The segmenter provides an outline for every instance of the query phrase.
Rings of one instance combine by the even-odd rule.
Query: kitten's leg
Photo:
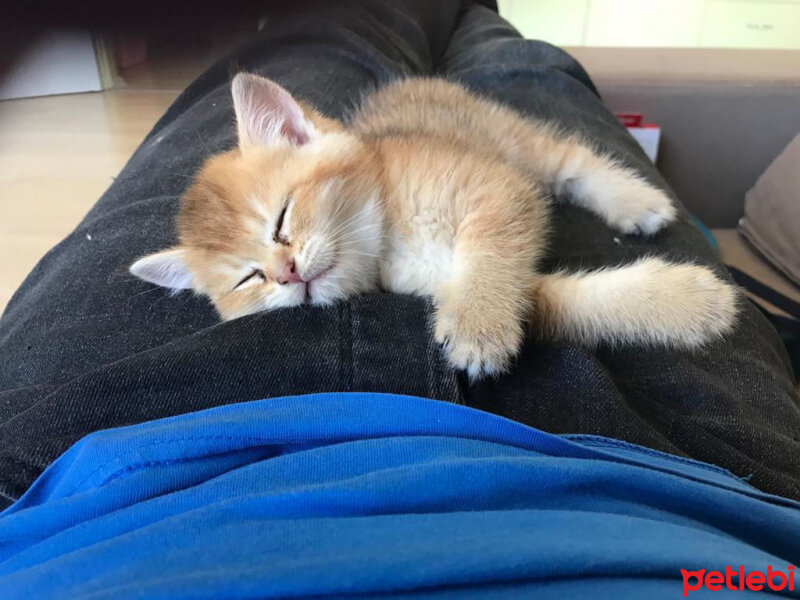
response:
[[[654,234],[676,218],[677,212],[668,195],[613,159],[602,155],[576,137],[559,137],[547,127],[535,125],[525,131],[530,134],[522,144],[527,147],[529,169],[556,194],[597,214],[610,226],[624,233]]]
[[[709,268],[695,265],[670,263],[656,258],[645,258],[627,266],[596,271],[541,276],[535,284],[533,297],[535,314],[533,324],[541,336],[551,339],[562,339],[583,345],[594,346],[600,342],[667,346],[679,348],[694,348],[720,337],[732,329],[736,316],[737,293],[734,287],[718,278]]]
[[[435,319],[435,338],[442,343],[452,366],[466,370],[471,380],[498,373],[506,369],[511,358],[517,354],[524,335],[524,321],[530,312],[531,300],[530,287],[533,283],[532,269],[544,240],[531,241],[530,223],[516,224],[484,213],[470,215],[459,229],[455,242],[451,277],[440,286],[434,297],[437,307]]]

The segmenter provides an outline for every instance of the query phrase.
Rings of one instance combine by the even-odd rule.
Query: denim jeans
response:
[[[15,294],[0,322],[0,491],[5,503],[13,502],[51,461],[88,432],[241,401],[321,391],[379,391],[423,396],[473,406],[555,433],[603,435],[720,465],[769,492],[800,499],[800,410],[785,351],[776,333],[754,307],[744,300],[737,328],[729,337],[698,352],[623,347],[589,350],[565,343],[528,339],[511,372],[473,385],[448,367],[430,333],[431,303],[423,298],[373,293],[327,308],[306,307],[259,314],[221,323],[207,300],[186,292],[174,297],[127,274],[127,268],[137,257],[175,243],[174,215],[190,177],[209,154],[231,148],[235,141],[229,79],[232,66],[266,75],[330,116],[346,119],[365,93],[396,77],[431,74],[454,79],[529,116],[555,121],[564,131],[578,131],[656,185],[670,191],[646,156],[602,103],[588,75],[572,57],[547,43],[525,40],[488,6],[457,0],[355,0],[350,2],[294,1],[270,10],[262,32],[194,80],[162,117],[110,187],[75,230],[44,257]],[[729,277],[716,255],[681,207],[679,221],[653,238],[627,237],[611,230],[586,210],[556,202],[554,234],[544,269],[618,265],[648,254],[705,264]]]

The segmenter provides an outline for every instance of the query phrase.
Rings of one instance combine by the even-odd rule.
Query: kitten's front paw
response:
[[[522,339],[522,326],[513,316],[494,321],[486,315],[479,315],[474,313],[440,310],[436,320],[435,338],[442,345],[450,363],[457,369],[466,370],[471,382],[506,371],[510,361],[518,352]]]
[[[668,196],[662,192],[653,188],[647,187],[629,195],[631,196],[619,202],[618,210],[608,215],[608,224],[614,228],[626,234],[643,235],[647,236],[655,234],[676,219],[677,211]]]

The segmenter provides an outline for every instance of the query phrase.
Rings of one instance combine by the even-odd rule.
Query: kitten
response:
[[[630,265],[591,272],[540,274],[535,270],[545,248],[550,217],[548,191],[585,208],[622,233],[652,235],[676,219],[676,210],[666,195],[612,159],[601,155],[576,137],[559,135],[548,125],[526,119],[506,107],[473,95],[459,85],[437,79],[407,79],[392,83],[368,97],[355,117],[345,126],[300,103],[276,83],[253,74],[240,73],[232,83],[239,147],[208,159],[184,195],[178,219],[179,245],[138,260],[130,272],[147,281],[173,289],[190,288],[209,297],[224,320],[260,311],[303,304],[328,304],[378,288],[394,293],[430,296],[436,305],[435,335],[455,367],[467,370],[472,379],[504,371],[522,343],[526,322],[532,322],[540,334],[590,345],[602,342],[660,344],[693,349],[731,330],[736,312],[735,290],[705,267],[645,258]]]

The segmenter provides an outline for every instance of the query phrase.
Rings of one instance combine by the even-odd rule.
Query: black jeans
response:
[[[194,81],[156,125],[113,184],[74,232],[45,256],[12,299],[0,323],[0,491],[7,504],[17,498],[49,463],[81,436],[93,431],[246,400],[321,391],[380,391],[419,395],[487,410],[550,432],[604,435],[721,465],[768,491],[800,499],[800,411],[781,341],[763,317],[746,300],[734,334],[697,353],[635,348],[587,350],[567,344],[530,339],[510,374],[472,386],[447,367],[429,331],[431,304],[422,298],[372,293],[328,309],[307,307],[264,313],[221,324],[208,301],[185,292],[175,298],[128,275],[126,268],[135,258],[175,242],[173,219],[188,178],[208,155],[234,145],[229,65],[265,74],[331,116],[345,118],[365,93],[398,76],[436,74],[453,78],[528,115],[555,121],[566,130],[579,130],[658,186],[667,187],[641,150],[601,102],[587,74],[569,55],[545,43],[524,40],[490,8],[457,0],[360,0],[351,2],[293,2],[270,13],[265,31]],[[579,207],[558,205],[554,239],[545,268],[613,265],[650,253],[710,265],[727,277],[715,254],[681,209],[680,221],[652,239],[621,236]]]

